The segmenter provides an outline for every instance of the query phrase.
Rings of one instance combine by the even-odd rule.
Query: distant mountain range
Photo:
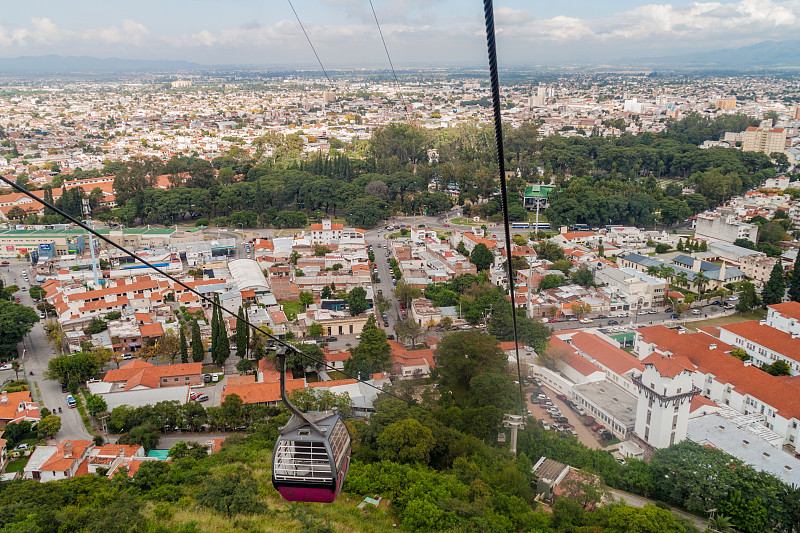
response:
[[[664,67],[744,69],[771,68],[800,67],[800,40],[789,40],[785,41],[765,41],[743,47],[728,49],[696,52],[670,56],[643,58],[626,58],[620,61],[627,65],[640,65]]]
[[[70,56],[47,55],[43,56],[25,56],[13,58],[0,58],[0,73],[5,74],[51,73],[98,73],[144,71],[168,71],[207,68],[203,65],[186,61],[126,59],[114,58],[98,58],[87,56]]]

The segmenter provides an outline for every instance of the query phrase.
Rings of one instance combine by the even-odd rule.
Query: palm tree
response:
[[[684,271],[679,271],[675,276],[675,283],[683,287],[687,286],[688,282],[688,274]]]
[[[701,271],[696,274],[695,279],[695,283],[698,289],[698,293],[702,298],[703,290],[705,285],[710,279]]]
[[[660,271],[660,277],[664,278],[665,279],[670,280],[674,274],[675,271],[672,267],[665,264],[662,264],[659,269]]]
[[[731,519],[721,514],[715,516],[709,520],[709,524],[713,530],[717,531],[722,533],[732,531]]]
[[[648,275],[655,276],[659,275],[660,271],[660,267],[654,265],[650,265],[652,266],[647,267],[647,271],[646,271]]]

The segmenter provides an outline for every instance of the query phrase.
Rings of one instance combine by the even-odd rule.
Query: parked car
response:
[[[608,323],[608,325],[615,326],[619,324],[620,323],[616,320],[609,320]]]
[[[62,383],[61,386],[61,392],[63,393],[67,393],[68,391],[67,385]]]
[[[17,451],[26,450],[30,448],[30,444],[28,443],[22,443],[18,445],[12,450]]]
[[[543,429],[548,430],[550,429],[550,427],[548,423],[546,421],[542,419],[541,421],[540,419],[540,423]]]
[[[559,416],[554,418],[554,421],[558,423],[567,423],[568,421],[569,420],[565,417],[563,416]]]
[[[71,408],[75,408],[77,407],[77,403],[73,396],[69,395],[67,398],[68,407]]]
[[[2,261],[2,263],[0,263],[0,265],[4,266],[8,266],[10,264],[9,261]]]
[[[200,394],[196,398],[192,399],[197,402],[205,402],[209,400],[209,398],[207,394]]]
[[[10,370],[12,369],[12,365],[11,363],[7,363],[7,364],[0,365],[0,370]]]
[[[588,416],[583,420],[584,425],[591,426],[595,424],[595,420],[592,416]]]
[[[673,312],[670,316],[671,319],[675,319],[679,318],[679,315],[678,315],[674,313]]]
[[[713,304],[710,305],[721,306],[719,307],[723,306],[723,302],[718,300],[711,303]]]
[[[654,309],[652,309],[647,312],[649,314],[657,314],[658,311]]]
[[[567,401],[568,398],[563,394],[558,394],[557,393],[556,398],[562,401]]]
[[[702,312],[698,309],[693,309],[692,311],[692,315],[700,315],[701,313]]]
[[[605,429],[605,426],[601,424],[597,424],[591,427],[591,429],[592,431],[597,432],[603,429]]]
[[[664,310],[665,313],[671,313],[673,312],[673,308],[671,307],[669,307]]]
[[[203,377],[204,383],[210,383],[212,379],[211,374],[204,374]]]

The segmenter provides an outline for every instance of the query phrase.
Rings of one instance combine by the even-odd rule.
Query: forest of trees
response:
[[[429,130],[405,124],[392,124],[375,131],[367,146],[345,145],[329,154],[300,158],[301,139],[267,135],[259,145],[270,144],[278,155],[256,159],[236,146],[211,162],[195,157],[175,157],[165,162],[153,157],[108,163],[102,174],[115,174],[114,189],[119,208],[112,210],[98,204],[103,196],[98,189],[87,194],[76,188],[61,196],[56,205],[75,215],[80,214],[81,199],[87,195],[98,219],[117,218],[127,225],[159,223],[170,224],[203,217],[219,225],[301,227],[309,220],[336,214],[345,217],[349,225],[371,228],[393,213],[439,214],[456,204],[468,206],[467,214],[500,219],[492,130],[489,126],[462,125],[449,129]],[[613,137],[538,137],[538,123],[531,122],[506,132],[507,168],[520,170],[509,182],[510,218],[517,221],[526,217],[520,197],[528,181],[554,181],[561,186],[545,215],[556,225],[616,223],[650,225],[658,222],[673,223],[724,201],[785,169],[784,159],[727,148],[698,149],[697,144],[708,139],[718,139],[723,131],[740,131],[755,122],[741,115],[723,115],[713,119],[691,114],[679,121],[669,121],[665,132]],[[172,188],[153,188],[157,176],[167,174]],[[460,194],[453,199],[442,190],[451,184],[459,186]],[[680,194],[684,185],[695,187],[696,193],[687,196]],[[40,222],[58,222],[56,215],[47,213]],[[35,218],[21,212],[16,217],[33,223]],[[428,192],[430,182],[437,183],[438,191]],[[95,173],[81,173],[80,177],[92,177]],[[658,180],[670,182],[662,189]],[[475,204],[481,196],[489,202]]]
[[[519,404],[518,390],[507,374],[507,358],[494,337],[476,330],[449,333],[437,347],[439,389],[427,388],[420,394],[419,381],[400,381],[391,388],[394,396],[380,395],[368,423],[362,419],[346,420],[353,437],[352,462],[342,498],[333,504],[290,505],[281,500],[270,482],[270,459],[278,429],[289,420],[285,408],[243,404],[235,394],[215,408],[191,402],[182,406],[167,402],[140,408],[116,407],[107,419],[110,431],[122,432],[120,442],[144,445],[148,450],[158,447],[161,427],[176,425],[184,429],[185,441],[171,448],[172,462],[144,462],[132,478],[88,475],[44,484],[34,480],[6,482],[0,486],[0,531],[44,533],[70,531],[113,533],[117,532],[306,531],[393,531],[462,531],[565,533],[588,531],[596,533],[682,533],[698,531],[687,520],[669,512],[671,505],[703,517],[713,508],[729,524],[746,533],[773,531],[791,533],[800,521],[800,491],[717,450],[686,442],[656,452],[650,463],[634,460],[623,466],[607,451],[587,448],[574,437],[565,437],[532,423],[520,432],[517,456],[495,442],[504,414]],[[602,483],[661,502],[639,509],[617,504],[597,507],[608,490],[592,480],[564,485],[568,497],[558,498],[549,513],[534,501],[535,480],[530,468],[542,455],[595,474]],[[197,432],[203,424],[216,431],[246,426],[246,432],[230,435],[220,451],[208,455]],[[348,402],[345,398],[314,398],[299,390],[295,399],[306,408],[326,408],[336,404],[346,415]],[[391,502],[388,507],[355,509],[364,496],[379,496]]]

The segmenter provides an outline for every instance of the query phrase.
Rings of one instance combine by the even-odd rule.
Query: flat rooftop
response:
[[[635,425],[637,401],[637,397],[628,392],[610,381],[604,380],[603,381],[593,382],[575,386],[573,389],[579,394],[604,410],[627,428],[631,428]]]

